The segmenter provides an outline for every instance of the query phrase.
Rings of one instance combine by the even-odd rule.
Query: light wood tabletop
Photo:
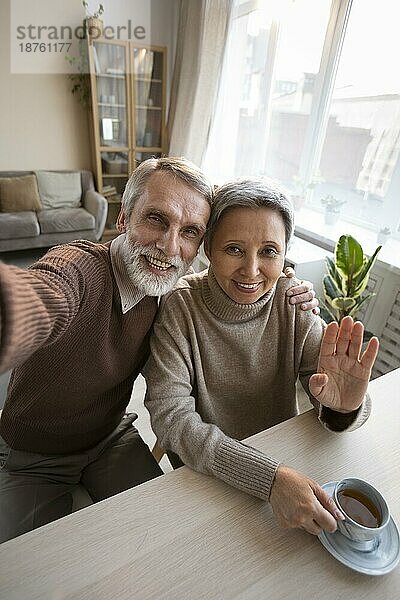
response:
[[[299,530],[284,530],[279,528],[268,504],[231,488],[223,483],[184,467],[174,472],[97,504],[1,545],[0,550],[0,599],[5,600],[86,599],[109,600],[165,598],[186,600],[240,598],[245,599],[364,599],[400,599],[400,565],[388,575],[374,577],[354,572],[334,559],[315,537]],[[323,429],[311,411],[250,438],[249,443],[314,478],[321,484],[348,476],[363,477],[380,489],[386,498],[396,522],[400,524],[400,427],[400,369],[370,383],[373,411],[367,423],[355,432],[335,435]]]

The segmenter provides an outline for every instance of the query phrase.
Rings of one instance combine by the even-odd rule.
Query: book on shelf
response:
[[[112,185],[105,185],[102,190],[102,194],[106,199],[108,203],[120,203],[121,201],[121,196],[117,191],[116,187]]]
[[[103,186],[102,194],[106,197],[108,197],[116,194],[117,192],[116,187],[111,185],[106,185],[108,186]]]
[[[121,203],[121,195],[117,193],[107,197],[106,198],[109,203]]]
[[[124,70],[120,68],[114,68],[109,67],[106,69],[106,73],[108,74],[119,75],[124,75]]]

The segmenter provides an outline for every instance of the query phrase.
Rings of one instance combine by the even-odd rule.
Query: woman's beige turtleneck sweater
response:
[[[263,499],[268,499],[279,459],[268,456],[239,441],[296,415],[297,409],[295,386],[298,376],[308,393],[308,379],[317,368],[319,350],[325,323],[312,313],[303,311],[288,302],[285,291],[294,284],[290,279],[281,277],[272,291],[255,303],[247,305],[239,304],[230,299],[220,287],[211,271],[184,277],[175,289],[162,299],[151,343],[151,356],[145,368],[148,390],[145,403],[151,415],[152,426],[162,447],[176,453],[185,464],[196,470],[213,475],[240,489]],[[311,396],[319,420],[326,428],[335,431],[351,430],[362,424],[369,415],[370,408],[368,400],[355,412],[344,415],[323,407]]]

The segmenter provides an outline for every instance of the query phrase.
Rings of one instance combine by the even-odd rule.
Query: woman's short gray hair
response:
[[[215,190],[214,200],[205,238],[210,247],[212,240],[216,228],[223,215],[228,211],[238,207],[251,208],[253,209],[265,207],[279,212],[284,223],[286,248],[292,235],[294,227],[294,219],[293,208],[291,203],[283,189],[275,182],[266,178],[250,178],[246,179],[240,179],[223,185]]]
[[[151,158],[146,160],[139,165],[132,174],[126,185],[122,200],[122,207],[124,210],[126,218],[129,219],[135,202],[141,197],[145,190],[148,180],[153,173],[157,171],[163,171],[179,179],[195,190],[202,194],[211,207],[213,200],[213,187],[206,177],[197,166],[184,158],[170,157],[164,157],[162,158]]]

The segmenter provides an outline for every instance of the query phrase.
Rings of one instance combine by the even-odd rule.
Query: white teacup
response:
[[[345,517],[343,521],[339,520],[337,524],[338,530],[350,540],[351,545],[358,550],[366,552],[374,550],[377,546],[380,538],[390,519],[390,512],[387,503],[381,493],[366,481],[356,478],[347,478],[337,482],[334,490],[333,497],[336,504]]]

